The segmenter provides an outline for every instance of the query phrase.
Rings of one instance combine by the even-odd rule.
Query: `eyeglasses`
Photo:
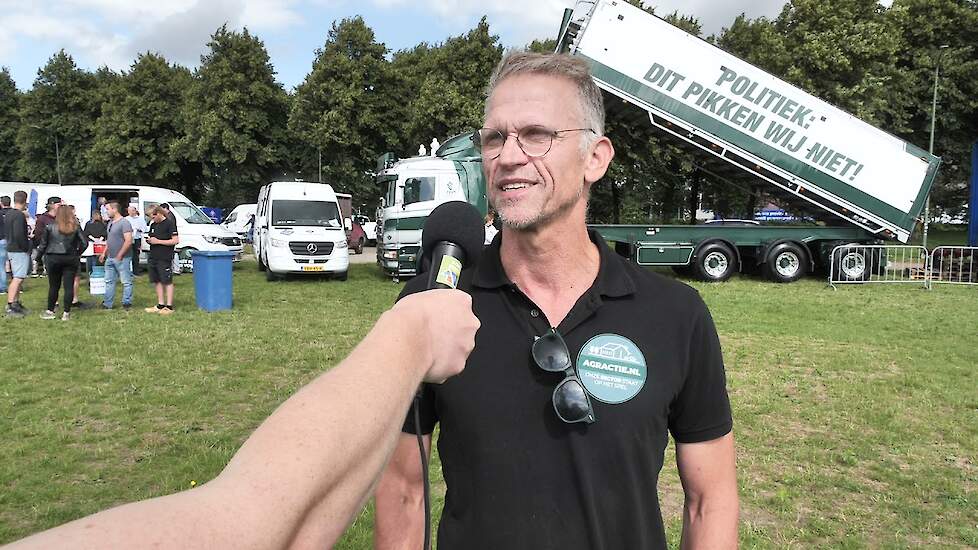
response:
[[[483,159],[493,160],[499,157],[509,136],[514,134],[521,150],[529,157],[542,157],[549,153],[552,147],[554,138],[558,137],[561,133],[580,131],[595,132],[589,128],[583,128],[559,130],[554,130],[541,126],[532,125],[520,129],[515,133],[505,133],[495,128],[483,128],[475,131],[470,138],[476,149],[482,153]]]
[[[557,386],[554,391],[552,397],[553,406],[558,417],[565,423],[575,423],[584,422],[591,425],[595,420],[595,415],[588,395],[576,373],[571,361],[570,353],[564,340],[556,330],[552,328],[548,333],[536,339],[532,347],[532,356],[538,367],[549,372],[563,372],[565,377]]]

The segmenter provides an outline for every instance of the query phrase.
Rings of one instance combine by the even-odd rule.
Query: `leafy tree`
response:
[[[0,71],[0,181],[16,181],[18,152],[16,144],[16,137],[19,126],[19,118],[18,111],[21,94],[17,89],[8,68],[2,67]]]
[[[397,96],[390,64],[386,59],[387,47],[376,41],[374,33],[359,16],[333,24],[323,48],[317,50],[312,70],[297,88],[289,118],[289,129],[311,154],[303,164],[303,173],[312,175],[306,179],[318,179],[318,155],[322,155],[323,180],[333,185],[339,190],[353,194],[356,201],[373,202],[377,196],[370,174],[376,159],[397,138],[401,111],[399,105],[404,99]]]
[[[88,153],[89,166],[102,179],[116,183],[135,182],[169,187],[181,172],[181,166],[173,152],[173,146],[180,136],[178,121],[184,93],[191,83],[191,73],[185,68],[170,64],[161,56],[151,53],[139,55],[128,73],[110,80],[101,114],[96,123],[94,144]]]
[[[275,81],[273,68],[263,42],[246,29],[240,32],[229,30],[225,24],[213,34],[208,44],[210,51],[204,55],[191,83],[181,113],[182,134],[173,147],[178,159],[188,162],[182,177],[192,177],[194,163],[199,163],[200,171],[205,178],[209,202],[226,205],[254,200],[260,185],[273,174],[281,172],[286,140],[287,96],[281,84]]]
[[[946,213],[952,216],[962,214],[968,198],[968,178],[974,167],[969,166],[971,146],[978,138],[978,3],[959,0],[896,0],[886,14],[901,39],[897,67],[909,74],[909,83],[903,91],[907,94],[906,111],[907,124],[900,136],[924,148],[928,148],[936,64],[940,63],[939,99],[935,129],[935,154],[942,157],[943,163],[932,193],[932,202],[937,214]]]
[[[16,142],[21,154],[18,164],[20,174],[30,180],[54,182],[59,180],[57,165],[60,156],[61,178],[62,183],[78,183],[90,181],[86,172],[85,155],[92,142],[92,129],[99,112],[95,94],[97,83],[93,75],[78,68],[70,55],[62,50],[52,56],[44,67],[39,70],[32,89],[22,99],[22,122],[18,130]]]
[[[415,98],[409,103],[405,132],[408,138],[404,144],[409,149],[428,143],[434,136],[442,140],[464,131],[480,127],[484,114],[485,90],[492,72],[502,56],[502,47],[499,43],[499,37],[491,34],[487,20],[484,16],[476,26],[466,34],[448,38],[444,43],[432,47],[426,44],[416,48],[406,55],[396,57],[394,62],[401,77],[407,80],[406,88],[417,92],[409,96]]]

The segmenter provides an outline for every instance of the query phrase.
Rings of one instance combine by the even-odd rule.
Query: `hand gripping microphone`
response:
[[[424,265],[427,260],[429,266],[428,289],[456,289],[459,285],[462,269],[474,267],[478,263],[483,247],[485,231],[482,217],[472,205],[461,201],[451,201],[439,205],[428,216],[422,233],[422,257],[420,265]],[[414,423],[420,452],[423,478],[425,518],[424,535],[424,550],[429,550],[431,537],[430,498],[430,486],[428,474],[428,462],[421,432],[420,415],[421,390],[415,396],[413,408]]]
[[[422,265],[426,259],[430,261],[430,268],[427,289],[457,289],[462,269],[473,267],[477,264],[483,248],[485,230],[482,217],[472,205],[461,201],[452,201],[441,204],[433,210],[426,220],[422,236]]]

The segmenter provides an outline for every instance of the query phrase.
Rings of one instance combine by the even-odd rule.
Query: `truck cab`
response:
[[[436,151],[435,155],[395,160],[389,154],[380,158],[376,181],[384,191],[381,214],[377,222],[377,261],[384,273],[395,279],[414,276],[417,272],[423,228],[427,217],[436,206],[448,201],[467,201],[485,213],[486,209],[485,187],[481,169],[481,157],[473,150],[470,134],[466,133],[448,140]]]

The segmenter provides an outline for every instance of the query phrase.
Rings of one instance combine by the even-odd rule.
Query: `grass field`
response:
[[[978,547],[978,289],[860,286],[829,290],[821,279],[780,286],[749,277],[715,285],[696,284],[713,311],[724,347],[735,422],[743,516],[741,539],[747,548]],[[377,276],[374,265],[353,266],[348,283],[307,279],[267,284],[252,262],[235,268],[235,310],[207,315],[193,307],[191,276],[178,277],[177,315],[165,319],[139,312],[79,312],[72,321],[0,320],[0,544],[115,504],[185,489],[214,477],[248,434],[286,397],[346,354],[401,288]],[[660,487],[667,529],[674,545],[678,541],[682,496],[670,453]],[[371,548],[372,511],[368,507],[337,547],[349,549]],[[36,313],[42,308],[45,281],[31,280],[23,302]],[[145,277],[137,281],[137,305],[148,305],[152,299]],[[433,477],[437,518],[444,489],[436,460]]]

